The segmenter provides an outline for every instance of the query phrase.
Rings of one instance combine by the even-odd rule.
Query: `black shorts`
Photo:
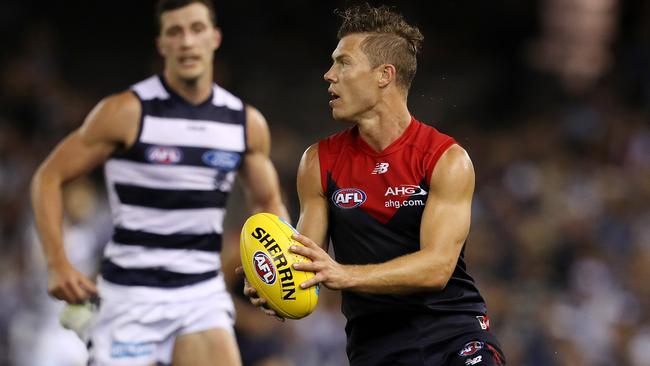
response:
[[[348,358],[351,366],[421,366],[490,366],[505,365],[505,358],[496,337],[478,320],[476,316],[466,315],[437,316],[429,314],[406,315],[398,314],[377,314],[351,320],[346,326]]]

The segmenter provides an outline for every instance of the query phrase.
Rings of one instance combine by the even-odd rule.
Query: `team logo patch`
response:
[[[241,158],[240,154],[232,152],[223,151],[215,150],[210,150],[205,152],[202,156],[202,160],[206,165],[214,167],[219,169],[226,170],[234,170],[238,165]]]
[[[477,319],[482,330],[489,330],[490,328],[490,322],[488,317],[486,316],[476,316]]]
[[[349,209],[358,207],[365,202],[366,198],[366,194],[363,190],[355,188],[342,188],[334,192],[331,198],[333,203],[338,207],[346,209]]]
[[[470,356],[474,354],[483,348],[484,344],[483,342],[477,341],[473,341],[465,344],[461,350],[459,351],[459,355],[462,356]]]
[[[164,164],[174,164],[178,163],[182,160],[183,156],[181,149],[175,147],[167,146],[152,146],[147,148],[145,152],[145,156],[147,160],[153,163]]]
[[[255,269],[257,274],[266,284],[270,285],[274,283],[276,279],[276,269],[273,263],[267,254],[261,251],[256,251],[253,256],[253,266]]]

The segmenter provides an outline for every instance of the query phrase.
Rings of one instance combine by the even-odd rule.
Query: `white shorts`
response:
[[[223,328],[232,333],[235,315],[233,303],[220,277],[202,283],[177,289],[160,289],[131,287],[112,284],[100,279],[99,286],[101,301],[97,315],[91,327],[89,344],[90,366],[134,366],[171,363],[175,338],[180,335],[198,332],[215,328]]]

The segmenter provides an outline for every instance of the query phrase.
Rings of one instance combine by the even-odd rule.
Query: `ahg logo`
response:
[[[334,192],[331,198],[333,203],[337,206],[341,208],[348,209],[355,208],[359,206],[365,202],[366,198],[365,192],[360,189],[354,188],[343,188]]]
[[[417,185],[401,185],[397,187],[388,187],[387,192],[386,190],[385,196],[406,196],[427,195],[428,192]]]

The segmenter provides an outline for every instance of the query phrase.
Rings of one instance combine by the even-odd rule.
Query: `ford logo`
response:
[[[210,150],[205,152],[202,156],[202,160],[206,165],[214,167],[219,169],[226,170],[234,170],[238,165],[241,158],[239,153],[230,152],[215,150]]]

